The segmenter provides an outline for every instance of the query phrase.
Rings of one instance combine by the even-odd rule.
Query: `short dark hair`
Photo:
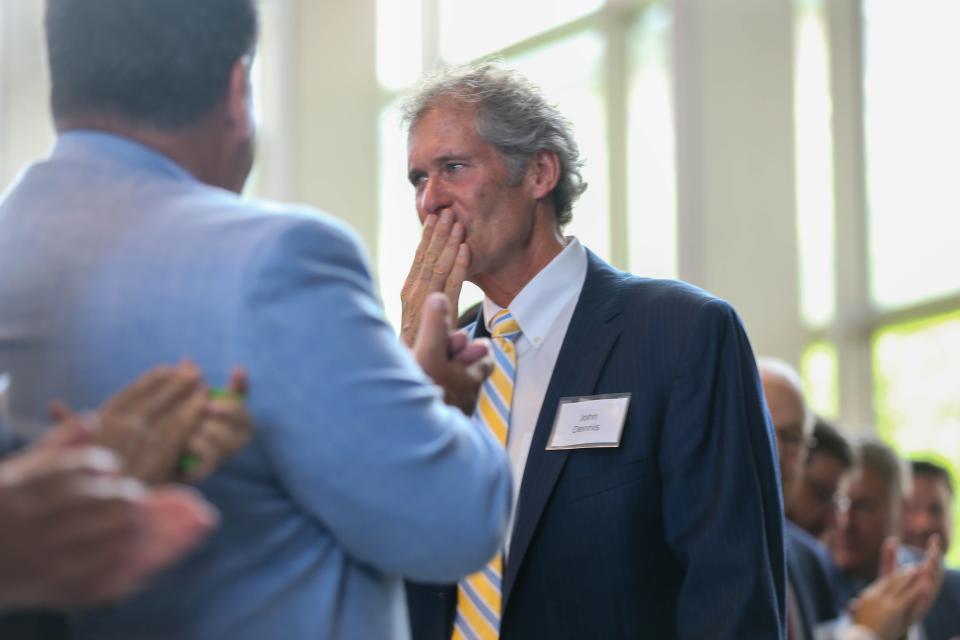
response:
[[[855,462],[853,449],[847,440],[836,427],[826,420],[817,415],[811,441],[810,453],[818,452],[831,457],[839,461],[845,470],[853,467]]]
[[[954,492],[953,480],[947,468],[933,461],[925,460],[915,459],[911,461],[911,469],[914,477],[919,476],[924,476],[933,477],[942,480],[945,484],[950,495],[953,496]]]
[[[164,130],[172,130],[195,123],[211,111],[226,94],[231,70],[238,59],[253,53],[258,35],[258,14],[255,0],[47,0],[45,22],[52,89],[51,106],[55,120],[70,116],[106,115]]]

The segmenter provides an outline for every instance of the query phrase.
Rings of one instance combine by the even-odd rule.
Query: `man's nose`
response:
[[[440,214],[443,209],[450,206],[450,198],[449,193],[443,186],[441,182],[434,178],[431,178],[426,180],[419,196],[419,207],[423,215],[432,214]]]

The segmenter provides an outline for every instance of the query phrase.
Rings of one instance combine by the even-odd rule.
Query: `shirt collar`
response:
[[[508,309],[519,324],[525,338],[536,348],[550,332],[559,314],[570,301],[579,294],[586,276],[587,268],[586,251],[577,238],[570,236],[568,240],[567,246],[523,288],[511,302]],[[483,313],[486,326],[489,332],[491,320],[502,308],[486,296],[483,302]]]

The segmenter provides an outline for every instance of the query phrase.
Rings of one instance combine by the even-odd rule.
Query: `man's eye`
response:
[[[451,172],[455,172],[463,169],[465,165],[462,163],[454,162],[450,162],[445,164],[446,171]]]

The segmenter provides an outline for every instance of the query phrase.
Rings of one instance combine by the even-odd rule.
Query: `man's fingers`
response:
[[[120,471],[122,462],[114,453],[101,447],[79,447],[62,451],[48,450],[38,450],[13,458],[2,465],[2,475],[4,482],[17,483],[22,484],[25,491],[33,499],[49,505],[56,505],[63,499],[73,495],[76,490],[75,483],[84,476],[109,475]]]
[[[466,365],[470,365],[484,358],[487,358],[492,353],[489,340],[485,338],[481,338],[472,341],[456,354],[455,359],[459,362]]]
[[[467,370],[472,377],[479,382],[486,380],[493,371],[495,364],[491,355],[478,360],[469,366]]]
[[[200,380],[198,375],[177,372],[178,374],[164,381],[151,397],[144,400],[140,407],[131,407],[130,412],[142,416],[149,424],[163,417],[174,409],[190,395],[198,391]]]
[[[166,365],[156,367],[143,374],[139,378],[106,401],[101,408],[101,413],[106,412],[128,413],[132,408],[141,406],[145,400],[154,395],[159,388],[175,375],[175,369]]]
[[[939,534],[933,533],[928,540],[926,551],[923,564],[925,568],[938,568],[942,566],[942,558],[943,554],[942,547],[942,542]]]
[[[897,565],[897,549],[899,545],[899,541],[896,536],[889,536],[884,542],[882,554],[881,568],[880,577],[892,575],[896,571]]]
[[[432,275],[429,281],[430,291],[446,291],[449,279],[452,274],[463,238],[464,232],[462,224],[454,221],[450,233],[432,270]]]
[[[231,370],[230,379],[228,385],[228,390],[234,394],[242,398],[246,396],[248,392],[249,382],[246,370],[242,367],[237,366]]]
[[[67,418],[61,419],[54,429],[37,442],[36,447],[59,450],[91,443],[93,438],[93,434],[89,425],[77,416],[71,413]]]
[[[435,268],[440,260],[449,239],[454,223],[452,213],[444,210],[434,229],[432,238],[424,253],[420,270],[420,280],[424,283],[433,283],[435,276]]]
[[[422,309],[420,322],[415,343],[415,350],[424,358],[430,361],[446,360],[448,354],[448,340],[450,332],[451,322],[449,304],[444,295],[439,293],[431,293],[427,297]]]
[[[470,262],[470,253],[468,245],[461,241],[457,248],[457,251],[454,262],[445,282],[444,290],[453,305],[454,313],[456,310],[463,284],[466,278]]]
[[[434,230],[438,221],[438,216],[434,214],[428,214],[425,219],[420,241],[416,249],[413,266],[418,267],[422,264],[424,257],[432,239]]]
[[[68,420],[74,417],[76,414],[72,408],[65,402],[59,400],[55,400],[50,403],[49,410],[49,414],[51,419],[56,422],[60,422]]]

